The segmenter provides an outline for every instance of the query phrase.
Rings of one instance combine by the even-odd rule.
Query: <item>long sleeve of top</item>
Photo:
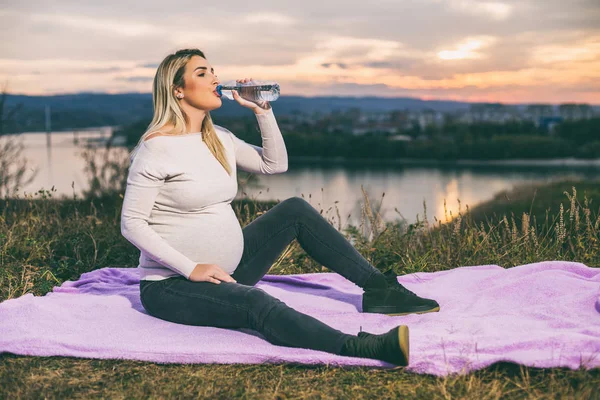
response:
[[[256,114],[262,138],[262,148],[245,142],[223,127],[215,125],[215,131],[223,146],[232,174],[228,174],[203,141],[201,132],[174,136],[156,136],[142,142],[129,168],[121,216],[121,234],[140,250],[139,268],[141,280],[159,280],[178,275],[188,278],[198,263],[215,263],[230,274],[234,272],[242,256],[244,243],[241,226],[230,204],[237,194],[237,176],[236,167],[252,173],[273,174],[285,172],[288,164],[287,151],[273,112],[271,108],[266,113]]]

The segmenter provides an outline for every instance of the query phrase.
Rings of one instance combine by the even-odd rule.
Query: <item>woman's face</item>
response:
[[[179,88],[180,92],[185,96],[181,101],[186,103],[198,109],[209,111],[218,108],[222,105],[222,100],[216,93],[216,86],[220,83],[211,64],[205,59],[199,56],[193,56],[186,65],[184,74],[185,88]]]

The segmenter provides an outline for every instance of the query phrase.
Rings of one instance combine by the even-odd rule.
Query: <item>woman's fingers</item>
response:
[[[210,277],[209,276],[208,281],[212,283],[219,284],[222,282],[220,281],[219,280],[212,277]]]
[[[216,274],[214,276],[222,281],[229,282],[236,282],[229,274],[221,270]]]
[[[236,90],[234,90],[232,91],[233,95],[235,101],[236,100],[240,105],[244,105],[245,103],[245,101]]]
[[[222,281],[235,283],[236,282],[228,273],[223,270],[218,266],[216,266],[215,270],[211,277],[213,277]]]

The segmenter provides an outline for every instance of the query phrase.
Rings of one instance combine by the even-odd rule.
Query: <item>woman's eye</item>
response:
[[[200,76],[204,76],[206,74],[202,73],[200,74],[198,75]]]

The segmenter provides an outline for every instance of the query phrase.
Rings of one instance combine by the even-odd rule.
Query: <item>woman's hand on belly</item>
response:
[[[223,281],[236,283],[236,281],[226,272],[222,269],[216,264],[197,264],[195,268],[189,276],[189,280],[196,282],[205,281],[214,283],[219,284]]]

